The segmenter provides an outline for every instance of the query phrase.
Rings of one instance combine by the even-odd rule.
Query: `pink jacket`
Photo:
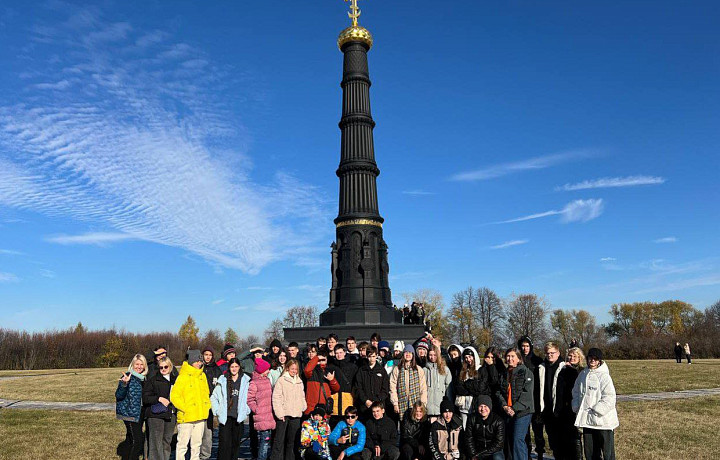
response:
[[[254,415],[254,428],[259,431],[272,430],[276,428],[276,424],[272,408],[272,386],[268,377],[261,375],[254,371],[252,377],[248,390],[247,403]]]

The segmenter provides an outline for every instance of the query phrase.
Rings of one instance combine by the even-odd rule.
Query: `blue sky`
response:
[[[202,329],[234,327],[243,334],[258,331],[292,304],[327,305],[331,240],[336,213],[342,57],[334,42],[348,22],[346,2],[326,0],[291,4],[284,2],[98,2],[96,6],[62,2],[5,2],[0,10],[0,164],[0,311],[3,327],[33,330],[68,327],[80,321],[92,328],[115,326],[135,331],[176,330],[188,314],[194,315]],[[611,303],[678,298],[703,308],[720,298],[720,154],[720,35],[718,2],[493,2],[367,1],[361,1],[361,21],[376,37],[370,61],[380,208],[390,249],[391,287],[397,304],[403,292],[430,286],[447,296],[469,285],[490,287],[503,296],[530,291],[545,296],[554,308],[585,308],[605,323]]]

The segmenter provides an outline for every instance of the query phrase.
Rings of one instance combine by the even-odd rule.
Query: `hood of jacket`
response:
[[[472,352],[474,357],[475,363],[475,369],[478,370],[481,366],[483,362],[483,361],[480,360],[479,355],[476,349],[472,346],[467,346],[463,351],[461,355],[461,356],[466,355],[468,351]]]
[[[284,372],[281,376],[281,378],[293,384],[303,384],[303,382],[299,374],[293,377],[288,372]]]
[[[201,374],[204,374],[203,369],[203,368],[198,369],[191,365],[186,361],[183,363],[179,372],[179,375],[185,375],[193,377],[195,377]]]
[[[462,354],[464,350],[464,347],[459,344],[452,344],[447,348],[448,358],[449,356],[449,352],[452,347],[454,347],[458,349],[460,354],[460,357],[462,357]]]
[[[530,353],[528,354],[532,355],[534,352],[534,346],[532,341],[529,336],[525,335],[518,339],[517,345],[518,349],[522,352],[522,348],[521,344],[525,342],[528,342],[530,347]]]
[[[277,339],[273,339],[275,340],[272,340],[269,346],[270,350],[272,350],[272,347],[276,346],[277,347],[281,349],[282,349],[282,343]]]

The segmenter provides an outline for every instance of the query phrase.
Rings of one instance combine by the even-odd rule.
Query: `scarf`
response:
[[[513,370],[512,368],[508,370],[509,375],[508,379],[507,398],[507,405],[508,407],[512,407],[512,378]]]
[[[399,373],[398,384],[398,404],[399,406],[401,419],[403,418],[404,414],[416,401],[420,400],[420,389],[419,372],[417,367],[407,369],[401,365],[398,369]]]

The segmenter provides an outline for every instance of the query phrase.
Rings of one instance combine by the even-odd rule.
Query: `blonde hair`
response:
[[[423,402],[419,401],[416,401],[412,406],[411,418],[414,419],[414,415],[417,408],[421,408],[423,415],[421,421],[425,421],[427,417],[427,410],[426,406]]]
[[[572,354],[575,354],[579,356],[580,360],[579,365],[581,369],[583,369],[587,366],[586,359],[586,358],[582,350],[578,347],[573,347],[568,349],[567,353],[568,357]]]
[[[447,368],[446,363],[442,355],[440,348],[436,346],[434,346],[430,349],[436,354],[436,363],[438,371],[439,374],[444,376],[446,373]]]
[[[171,369],[171,371],[174,366],[174,365],[171,360],[168,356],[164,356],[158,360],[158,364],[167,363],[168,363]]]
[[[559,351],[560,351],[560,347],[558,343],[553,341],[548,341],[544,346],[544,350],[546,353],[551,349],[555,349]]]
[[[144,375],[147,375],[148,369],[147,361],[143,354],[136,354],[132,359],[128,367],[128,371],[133,371],[134,363],[137,361],[141,361],[144,367],[144,371],[140,374]]]

